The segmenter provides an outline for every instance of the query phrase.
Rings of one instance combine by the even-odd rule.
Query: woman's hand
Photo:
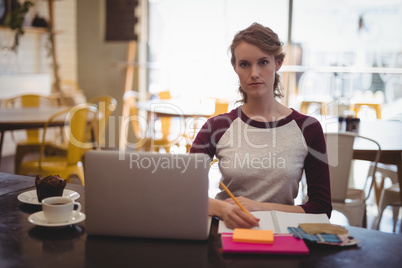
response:
[[[246,213],[242,210],[241,210],[239,206],[235,204],[227,204],[222,212],[223,212],[222,217],[223,220],[228,228],[234,229],[235,228],[247,228],[258,227],[259,225],[259,219],[253,216],[251,217]]]
[[[253,216],[251,217],[246,213],[242,210],[240,208],[237,204],[232,204],[223,201],[209,198],[209,214],[216,216],[223,220],[228,228],[250,228],[259,226],[259,219]]]
[[[263,210],[261,207],[261,203],[257,201],[252,200],[242,196],[238,196],[240,197],[236,197],[236,198],[242,206],[246,209],[250,211],[254,211]],[[224,201],[227,202],[231,204],[235,204],[235,203],[232,198],[229,198]]]

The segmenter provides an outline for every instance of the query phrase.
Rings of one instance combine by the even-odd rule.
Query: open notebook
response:
[[[273,230],[275,234],[284,233],[290,233],[286,227],[297,227],[301,223],[330,223],[330,222],[326,214],[318,214],[296,213],[292,213],[276,211],[255,211],[250,213],[260,219],[260,229],[267,230]],[[218,233],[232,233],[233,229],[228,228],[223,221],[219,221]]]

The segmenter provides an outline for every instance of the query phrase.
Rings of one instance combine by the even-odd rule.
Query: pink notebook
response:
[[[273,244],[261,244],[247,243],[233,242],[232,237],[232,233],[221,233],[222,247],[223,253],[235,253],[258,254],[284,254],[305,255],[309,254],[309,250],[305,243],[302,239],[298,239],[291,235],[274,235],[274,240]]]

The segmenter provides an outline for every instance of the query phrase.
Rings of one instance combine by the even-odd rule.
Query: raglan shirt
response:
[[[329,173],[325,140],[320,123],[314,118],[301,114],[294,110],[289,116],[274,122],[261,122],[250,119],[242,111],[240,106],[227,113],[210,118],[200,130],[192,145],[190,153],[207,153],[212,159],[215,155],[219,161],[219,167],[222,174],[222,181],[232,192],[236,196],[243,196],[256,201],[294,205],[294,200],[297,196],[300,181],[304,170],[306,176],[308,201],[301,206],[306,213],[325,213],[330,217],[332,209],[331,203]],[[216,195],[216,199],[224,200],[230,196],[223,189]]]

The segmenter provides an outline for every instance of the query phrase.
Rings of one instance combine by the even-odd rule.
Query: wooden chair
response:
[[[375,201],[377,206],[379,205],[381,195],[385,186],[386,180],[388,179],[390,180],[390,184],[396,184],[399,182],[397,174],[396,166],[394,165],[378,164],[377,168],[376,166],[376,171],[375,178],[371,178],[374,168],[375,168],[373,164],[371,164],[367,175],[367,181],[371,179],[373,179],[373,185],[375,197]]]
[[[361,111],[363,107],[368,107],[374,110],[375,110],[377,119],[381,119],[381,104],[379,103],[352,103],[350,109],[355,112],[356,117],[360,111]]]
[[[116,108],[117,102],[115,98],[105,95],[95,97],[89,100],[88,103],[94,105],[98,108],[98,119],[96,129],[97,133],[96,138],[97,138],[96,142],[98,147],[102,148],[106,146],[105,136],[107,129],[106,129],[110,116]],[[45,153],[46,155],[57,156],[55,155],[62,156],[66,156],[68,148],[68,142],[60,145],[53,145],[48,148]],[[88,137],[87,138],[88,142],[91,142],[93,137],[92,133],[88,133]],[[67,129],[70,126],[66,126]]]
[[[374,223],[374,228],[378,230],[379,228],[382,217],[384,211],[387,206],[392,206],[393,214],[393,232],[395,232],[400,208],[402,206],[400,198],[400,187],[398,178],[397,171],[393,165],[380,165],[376,170],[376,176],[374,179],[374,187],[376,196],[376,200],[378,208],[378,215]],[[387,178],[389,178],[392,184],[390,187],[384,188],[384,183]],[[378,185],[376,180],[379,176],[380,181]],[[370,171],[375,167],[370,166]]]
[[[328,113],[327,109],[326,108],[328,104],[328,102],[326,101],[315,100],[311,100],[307,101],[308,100],[303,100],[301,103],[300,109],[300,113],[305,114],[309,113],[308,112],[308,109],[310,105],[315,104],[319,104],[320,106],[320,114],[323,115],[327,115]]]
[[[19,174],[23,175],[27,175],[31,174],[36,175],[45,176],[58,174],[62,178],[70,182],[73,175],[76,175],[80,180],[82,185],[85,184],[82,159],[85,151],[96,147],[96,142],[87,142],[88,133],[94,132],[94,128],[96,125],[98,110],[94,105],[82,104],[72,108],[68,108],[51,116],[45,126],[43,134],[43,140],[41,145],[39,158],[31,161],[22,162],[20,166]],[[66,134],[66,140],[68,140],[68,144],[67,155],[46,156],[44,153],[46,144],[45,138],[49,123],[62,116],[64,116],[70,127],[64,129],[68,130]]]
[[[400,208],[402,205],[400,199],[400,184],[398,183],[394,184],[390,187],[383,189],[383,191],[380,200],[378,210],[379,213],[377,218],[376,221],[375,229],[379,229],[380,222],[384,211],[387,206],[392,206],[393,212],[393,232],[397,231],[396,230],[396,225],[398,218]],[[401,230],[402,228],[402,221],[401,223]]]
[[[17,141],[16,148],[14,164],[14,172],[18,175],[20,164],[25,156],[29,154],[35,153],[39,153],[41,144],[42,143],[39,137],[39,129],[27,129],[26,132],[26,140],[21,141]],[[6,107],[13,108],[53,107],[59,106],[58,105],[57,99],[50,96],[46,96],[34,94],[26,94],[10,98],[5,101]],[[53,142],[49,142],[44,149],[48,149],[55,144]],[[53,140],[55,141],[57,137]]]
[[[331,196],[333,209],[338,211],[345,215],[351,226],[363,227],[366,223],[365,217],[366,215],[366,201],[369,196],[372,187],[372,183],[371,181],[367,198],[364,189],[349,188],[349,178],[353,156],[353,145],[356,138],[365,139],[375,144],[378,148],[375,161],[374,160],[373,178],[376,171],[377,164],[381,153],[381,146],[375,141],[352,132],[345,132],[343,133],[326,133],[325,136],[326,140],[330,174],[331,192]]]

